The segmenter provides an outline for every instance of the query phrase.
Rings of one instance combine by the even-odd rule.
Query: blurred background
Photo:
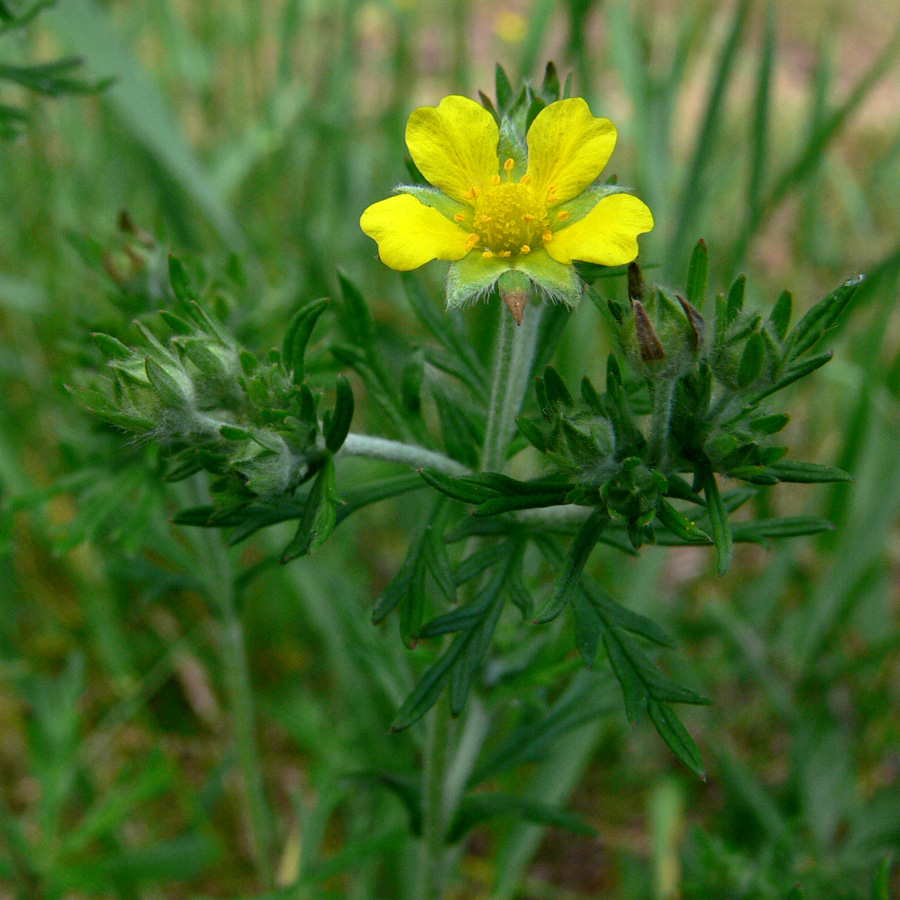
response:
[[[599,831],[593,838],[509,822],[476,833],[466,847],[460,898],[783,898],[799,882],[807,898],[891,897],[885,860],[900,847],[900,542],[900,314],[900,10],[883,2],[669,2],[665,0],[220,0],[58,0],[28,25],[0,32],[0,104],[16,111],[0,157],[0,897],[236,897],[259,896],[225,721],[216,629],[203,589],[217,574],[196,568],[203,535],[174,530],[166,518],[192,488],[163,486],[154,450],[116,444],[74,407],[63,386],[91,357],[88,333],[153,310],[164,301],[160,270],[169,249],[230,273],[242,261],[230,315],[242,339],[256,350],[278,345],[297,300],[334,294],[338,267],[363,286],[385,339],[425,340],[393,273],[381,267],[357,223],[362,210],[405,178],[403,131],[411,109],[452,93],[492,95],[496,62],[515,78],[539,78],[549,59],[620,133],[610,168],[654,210],[657,228],[641,242],[649,278],[681,284],[693,244],[706,239],[715,291],[746,271],[750,303],[765,311],[787,287],[800,311],[859,271],[869,277],[831,341],[836,359],[794,393],[788,437],[794,457],[843,466],[855,476],[853,485],[782,487],[764,499],[773,513],[817,512],[836,523],[834,532],[765,549],[740,547],[728,576],[715,578],[713,554],[699,548],[651,549],[635,560],[599,559],[597,569],[621,602],[662,622],[680,645],[668,664],[716,705],[685,713],[708,764],[705,784],[682,768],[645,724],[630,729],[612,690],[606,712],[506,786],[549,790]],[[371,602],[402,560],[412,520],[390,505],[351,519],[318,555],[281,568],[269,566],[267,538],[242,548],[240,598],[261,731],[260,776],[273,803],[272,844],[278,897],[403,897],[412,858],[401,808],[394,798],[346,782],[345,773],[381,762],[414,765],[416,738],[386,735],[409,665],[394,631],[369,625]],[[596,310],[585,302],[568,325],[558,368],[571,380],[602,372],[607,345]],[[24,88],[13,69],[74,56],[83,60],[67,77],[113,83],[97,92],[52,98],[45,81]],[[439,297],[443,269],[435,263],[424,274]],[[366,430],[366,403],[358,393],[357,430]],[[477,336],[485,310],[466,313]]]

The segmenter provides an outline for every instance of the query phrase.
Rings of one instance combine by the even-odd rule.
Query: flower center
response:
[[[550,225],[545,202],[537,196],[529,183],[504,182],[496,183],[475,198],[473,229],[483,245],[485,255],[509,256],[528,253],[541,244]]]

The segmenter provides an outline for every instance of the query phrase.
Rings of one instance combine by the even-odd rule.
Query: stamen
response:
[[[493,185],[497,186],[501,184],[501,178],[498,173],[497,175],[492,176],[492,181]]]
[[[553,237],[552,232],[548,229],[543,232],[542,237],[543,242],[547,243],[551,241]]]
[[[493,252],[489,250],[485,250],[482,254],[483,258],[491,258],[494,256]]]
[[[477,188],[474,186],[472,186],[471,191],[471,195],[473,199],[475,199],[479,196],[479,192]]]
[[[527,222],[531,222],[535,219],[534,215],[527,213],[523,215],[523,219]]]
[[[479,234],[471,233],[468,237],[466,243],[466,250],[470,251],[477,245],[480,240]]]
[[[515,162],[513,158],[508,158],[504,164],[504,169],[508,172],[512,170],[515,166]]]
[[[560,221],[564,221],[569,218],[570,214],[568,211],[562,210],[557,214]]]
[[[465,214],[461,213],[456,213],[458,214],[455,214],[454,218],[456,222],[464,222],[466,218]]]
[[[472,191],[465,191],[462,196],[467,200],[471,200],[475,198]]]
[[[527,244],[523,244],[520,249],[521,254],[527,254],[531,252],[531,248]]]
[[[532,180],[532,175],[529,173],[525,173],[520,180],[521,183],[527,185],[531,184]]]
[[[508,250],[502,250],[504,251],[500,251],[497,255],[500,257],[507,258],[511,256],[512,255],[512,251]]]

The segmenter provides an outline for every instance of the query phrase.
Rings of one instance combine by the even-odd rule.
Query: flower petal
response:
[[[474,187],[482,189],[499,170],[498,151],[499,129],[492,115],[481,105],[465,97],[452,95],[443,99],[437,107],[421,107],[411,114],[406,131],[406,142],[414,162],[426,179],[455,200],[463,202],[467,199],[464,195]]]
[[[551,241],[544,245],[548,253],[560,263],[569,264],[577,260],[609,266],[623,265],[635,259],[638,253],[637,235],[651,231],[654,225],[652,213],[642,201],[630,194],[616,193],[602,198],[590,213],[577,222],[554,233]]]
[[[614,124],[607,119],[594,117],[585,101],[580,98],[571,98],[551,103],[538,114],[528,131],[529,172],[534,180],[535,190],[542,195],[552,187],[559,202],[563,202],[576,196],[593,183],[607,163],[615,147],[617,134]]]
[[[459,260],[467,254],[467,233],[440,213],[437,209],[425,205],[409,194],[400,194],[369,206],[361,215],[360,226],[367,235],[377,241],[381,260],[386,266],[399,271],[410,271],[434,259]]]

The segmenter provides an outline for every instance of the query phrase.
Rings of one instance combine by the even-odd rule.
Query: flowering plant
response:
[[[448,96],[436,107],[421,107],[411,114],[406,131],[406,142],[415,165],[433,187],[400,185],[395,196],[369,206],[360,218],[363,231],[378,242],[380,260],[395,270],[408,271],[436,259],[452,261],[447,282],[447,303],[451,309],[488,295],[499,280],[502,293],[518,323],[531,286],[547,297],[572,306],[578,301],[583,286],[572,264],[577,260],[613,267],[633,261],[638,253],[637,236],[653,229],[653,215],[643,202],[617,185],[598,181],[615,147],[617,133],[612,121],[594,116],[583,98],[563,98],[541,108],[530,123],[525,139],[510,115],[497,120],[486,108],[462,96]],[[519,279],[509,278],[507,273],[520,273]]]

